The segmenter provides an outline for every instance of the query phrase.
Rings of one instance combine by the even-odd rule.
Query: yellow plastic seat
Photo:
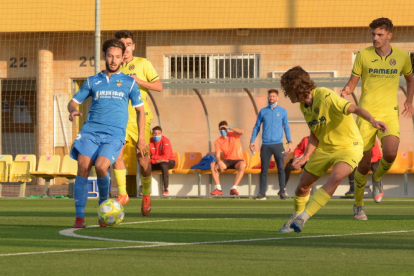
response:
[[[391,174],[403,174],[404,178],[404,195],[408,197],[408,173],[412,171],[413,169],[413,152],[409,151],[405,152],[406,151],[398,151],[397,154],[396,158],[392,166],[388,172],[386,173]]]
[[[65,155],[62,162],[62,166],[60,172],[55,172],[54,175],[56,177],[63,177],[68,179],[69,181],[68,191],[68,195],[73,198],[73,192],[75,179],[77,175],[78,168],[78,164],[77,160],[72,159],[69,155]]]
[[[10,165],[13,159],[14,158],[10,155],[0,155],[0,198],[2,195],[2,186],[1,182],[8,182]]]
[[[0,155],[0,182],[6,182],[8,181],[9,171],[10,164],[12,163],[13,159],[12,155]],[[1,192],[0,195],[1,197]]]
[[[194,174],[196,173],[196,169],[191,169],[191,167],[199,163],[202,158],[202,156],[200,152],[185,152],[181,161],[181,163],[178,168],[174,169],[173,168],[173,173],[176,174]]]
[[[69,179],[76,178],[78,169],[78,162],[70,157],[69,155],[65,155],[62,162],[62,166],[60,172],[56,172],[54,173],[54,177],[64,177]]]
[[[36,177],[45,179],[44,195],[49,197],[49,192],[50,180],[54,178],[55,177],[55,173],[59,171],[60,165],[60,156],[58,155],[43,155],[39,157],[39,162],[37,171],[31,171],[30,174],[31,177]]]
[[[26,183],[32,181],[32,178],[30,176],[30,171],[36,167],[36,156],[32,154],[20,154],[15,157],[15,161],[12,161],[10,167],[9,182],[20,182],[20,186],[19,197],[25,197]]]
[[[200,152],[185,152],[181,161],[181,163],[178,168],[174,169],[173,168],[173,173],[176,174],[195,174],[197,170],[195,169],[191,169],[191,167],[198,164],[202,158],[202,156]],[[201,188],[200,184],[200,180],[198,180],[198,194],[200,197],[200,192]],[[197,177],[200,178],[200,177],[197,173]]]

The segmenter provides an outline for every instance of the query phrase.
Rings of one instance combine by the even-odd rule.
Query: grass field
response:
[[[353,200],[343,199],[334,199],[306,223],[303,233],[282,234],[277,232],[293,211],[293,200],[282,201],[277,199],[262,201],[246,199],[153,199],[151,216],[141,217],[139,199],[133,199],[125,206],[126,216],[123,224],[108,228],[92,227],[74,231],[70,228],[74,221],[73,199],[19,199],[1,198],[0,206],[0,275],[196,275],[414,275],[414,199],[386,199],[379,205],[368,199],[365,205],[369,221],[354,221],[352,213]],[[97,200],[89,200],[86,211],[86,225],[92,226],[97,224]]]

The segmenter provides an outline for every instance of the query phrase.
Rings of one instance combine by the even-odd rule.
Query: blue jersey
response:
[[[269,107],[264,108],[259,112],[255,126],[254,126],[251,138],[251,143],[254,143],[256,137],[260,130],[261,125],[263,122],[262,144],[267,145],[274,144],[283,143],[283,131],[285,132],[286,138],[288,142],[291,142],[290,130],[288,122],[288,115],[286,110],[280,106],[276,106],[273,110]]]
[[[103,71],[94,76],[88,77],[78,92],[74,96],[72,100],[79,104],[83,102],[87,97],[92,97],[92,102],[90,110],[88,114],[88,118],[80,132],[98,132],[110,134],[124,141],[125,137],[125,131],[128,120],[128,103],[131,99],[131,105],[135,108],[143,105],[141,94],[138,86],[134,79],[126,75],[121,72],[114,74],[109,78]]]

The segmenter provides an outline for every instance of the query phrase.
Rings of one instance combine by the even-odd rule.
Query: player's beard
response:
[[[110,69],[109,63],[107,61],[105,62],[106,68],[106,70],[110,73],[114,73],[118,71],[120,67],[120,65],[114,70]]]

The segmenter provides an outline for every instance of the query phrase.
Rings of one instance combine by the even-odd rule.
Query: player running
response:
[[[124,144],[125,130],[128,119],[128,103],[130,99],[132,106],[137,114],[138,129],[143,130],[145,123],[145,117],[143,103],[138,85],[133,79],[120,72],[120,66],[122,62],[125,49],[124,43],[117,39],[111,39],[103,43],[103,51],[105,55],[106,70],[88,78],[73,98],[68,104],[69,120],[73,122],[76,116],[83,116],[76,108],[89,97],[93,97],[87,120],[77,136],[70,153],[70,157],[78,161],[78,171],[74,188],[74,196],[76,212],[76,221],[72,228],[84,228],[84,211],[88,196],[88,189],[87,185],[89,173],[94,164],[96,169],[99,192],[99,204],[106,200],[109,194],[110,181],[108,169],[117,158]],[[136,153],[143,156],[147,147],[143,133],[138,138]],[[101,227],[106,227],[104,223],[99,222]]]
[[[126,48],[120,70],[125,74],[132,77],[138,83],[141,93],[146,117],[145,128],[145,143],[149,145],[151,134],[151,130],[150,123],[153,116],[147,101],[148,90],[162,91],[162,84],[156,71],[149,60],[141,57],[134,57],[133,52],[135,49],[134,37],[131,31],[124,30],[115,32],[115,37],[120,40],[125,44]],[[126,169],[124,161],[124,148],[127,147],[135,147],[139,132],[136,125],[136,112],[129,104],[129,118],[126,130],[125,145],[122,149],[118,158],[114,164],[114,173],[119,191],[118,200],[121,204],[125,204],[130,200],[126,191]],[[142,205],[141,209],[142,215],[147,216],[151,210],[151,205],[150,192],[152,175],[151,174],[151,166],[147,149],[144,158],[137,154],[137,158],[140,168],[141,180],[143,185],[142,192]]]
[[[307,161],[295,193],[294,201],[295,212],[279,231],[284,232],[301,232],[306,221],[328,202],[343,179],[353,171],[363,156],[363,142],[357,126],[351,114],[356,114],[370,123],[373,128],[387,132],[387,126],[382,122],[378,122],[365,110],[341,98],[334,92],[326,88],[318,88],[310,78],[308,73],[298,65],[282,75],[281,84],[285,92],[285,96],[289,97],[292,103],[300,102],[300,108],[311,132],[307,147],[302,158],[296,159],[292,164],[297,170]],[[333,169],[326,183],[314,193],[305,210],[305,206],[309,199],[310,191],[315,183],[333,165]]]
[[[393,35],[392,31],[393,23],[387,18],[378,18],[370,23],[373,45],[358,52],[355,60],[350,79],[341,92],[342,97],[353,92],[360,78],[362,78],[362,91],[359,106],[367,110],[376,120],[383,121],[387,124],[389,131],[385,133],[379,131],[369,123],[358,117],[357,122],[364,144],[364,154],[355,173],[355,201],[354,210],[356,219],[366,220],[363,200],[364,190],[367,180],[367,175],[370,169],[371,149],[374,145],[377,136],[381,140],[383,156],[380,160],[380,164],[372,176],[374,202],[380,203],[384,195],[381,179],[391,167],[396,157],[398,150],[400,133],[399,124],[399,108],[397,98],[400,74],[407,80],[407,96],[402,113],[403,117],[410,118],[413,114],[414,109],[412,104],[414,91],[413,70],[408,52],[390,45],[390,41]]]

